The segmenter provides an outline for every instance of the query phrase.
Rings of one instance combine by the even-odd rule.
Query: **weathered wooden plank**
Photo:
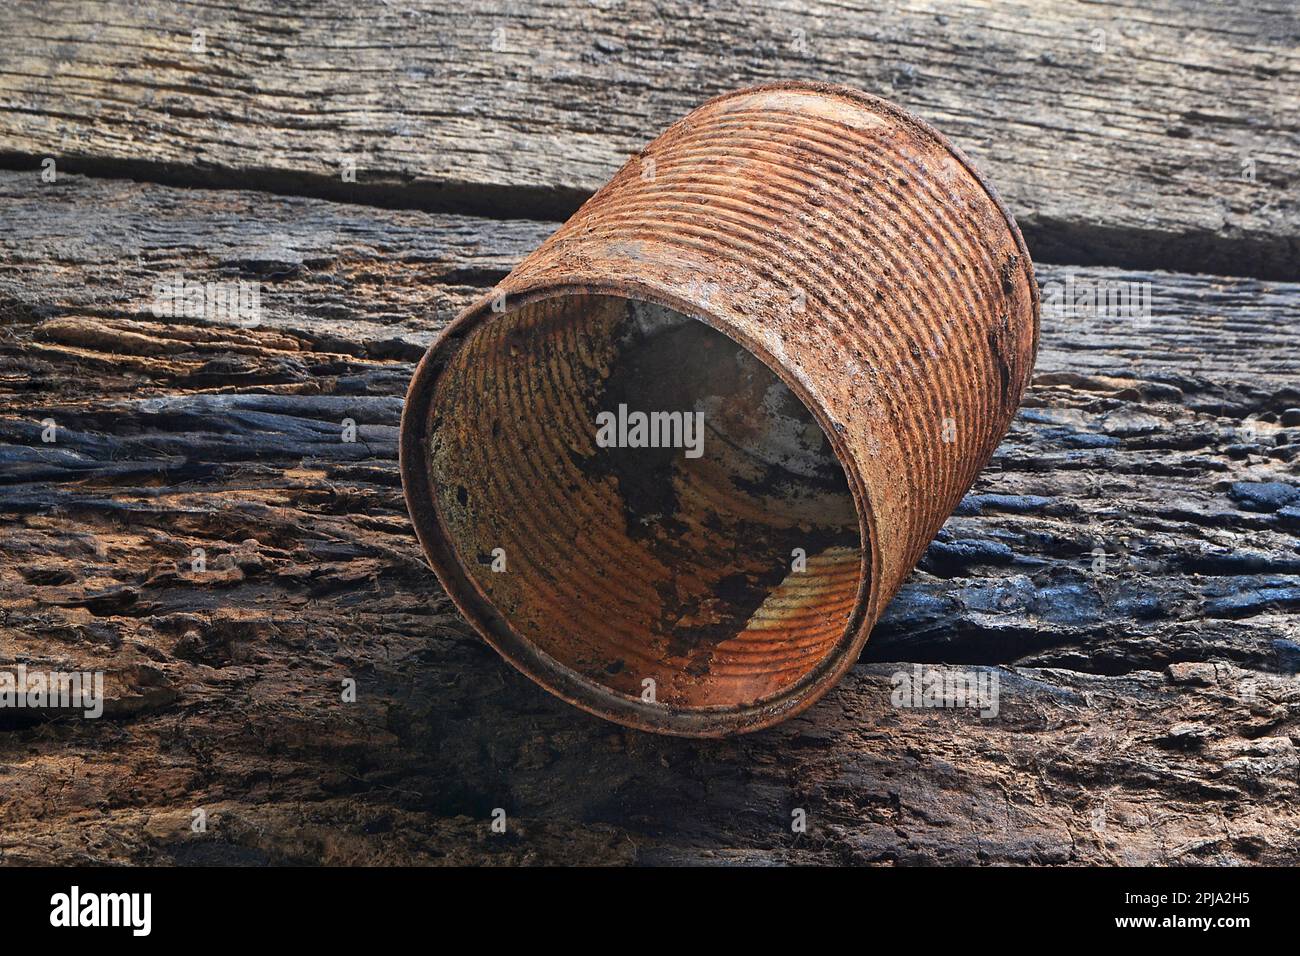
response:
[[[1075,282],[1151,281],[1150,319],[1049,314],[1035,386],[1006,443],[891,609],[853,675],[806,715],[764,734],[723,742],[676,741],[629,732],[574,711],[520,678],[465,628],[426,569],[404,513],[392,439],[412,358],[442,324],[550,230],[545,224],[401,212],[236,191],[211,192],[71,177],[44,187],[33,173],[0,175],[0,348],[0,664],[105,670],[109,700],[103,721],[9,719],[0,729],[0,852],[7,861],[571,862],[575,861],[1132,862],[1296,862],[1300,562],[1297,463],[1300,372],[1294,337],[1300,286],[1251,280],[1075,269]],[[263,309],[259,324],[153,316],[153,283],[179,271],[192,280],[258,281]],[[892,675],[937,660],[945,672],[998,674],[999,716],[891,705]],[[511,814],[509,837],[493,837],[486,823],[495,806]],[[208,833],[190,832],[191,809],[209,810]],[[792,809],[808,811],[808,834],[790,833]],[[339,701],[342,679],[358,680],[358,703]],[[358,442],[340,441],[343,417],[358,423]],[[40,441],[46,418],[59,425],[53,445]],[[1043,283],[1064,282],[1066,270],[1043,268]]]
[[[6,165],[30,168],[48,155],[68,168],[188,184],[243,185],[386,205],[562,219],[659,130],[712,94],[763,81],[798,77],[845,83],[894,98],[934,122],[975,158],[1018,216],[1037,260],[1300,279],[1300,134],[1293,119],[1300,111],[1300,21],[1293,3],[1161,1],[1155,4],[909,0],[884,5],[790,0],[763,5],[734,0],[684,8],[641,0],[592,4],[566,0],[520,5],[483,0],[376,5],[360,12],[344,0],[218,4],[23,0],[0,9],[0,152]]]

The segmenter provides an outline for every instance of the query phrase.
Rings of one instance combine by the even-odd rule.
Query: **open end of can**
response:
[[[432,349],[413,381],[403,425],[403,472],[411,515],[437,573],[456,604],[497,649],[530,677],[579,706],[634,727],[708,736],[767,725],[825,689],[827,672],[850,643],[865,595],[863,527],[845,471],[813,413],[761,359],[712,326],[658,304],[613,295],[571,294],[535,299],[453,327]]]

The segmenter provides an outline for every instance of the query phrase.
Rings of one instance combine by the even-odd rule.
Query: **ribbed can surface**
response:
[[[781,83],[710,100],[655,139],[489,295],[465,311],[434,344],[413,379],[402,424],[402,468],[408,503],[420,539],[448,593],[479,631],[520,669],[570,702],[627,725],[670,733],[711,736],[768,726],[812,704],[852,666],[877,619],[1001,441],[1029,380],[1037,345],[1038,301],[1030,260],[1013,219],[963,156],[931,128],[887,102],[842,88]],[[628,405],[678,373],[711,419],[712,459],[649,462],[658,486],[596,447],[582,425],[603,402]],[[795,413],[745,410],[774,402],[769,372],[821,429],[786,440]],[[805,468],[777,447],[828,451],[843,471],[843,496],[818,463]],[[768,572],[797,548],[808,555],[811,575]],[[656,309],[690,318],[695,329],[668,325]]]

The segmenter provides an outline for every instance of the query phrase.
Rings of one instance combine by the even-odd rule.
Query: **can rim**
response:
[[[470,305],[439,334],[417,366],[404,405],[400,428],[399,459],[408,511],[423,549],[446,594],[483,639],[523,674],[569,703],[595,715],[637,729],[690,737],[717,737],[760,730],[786,720],[813,705],[855,664],[870,633],[867,622],[875,619],[881,574],[876,519],[862,476],[826,413],[791,372],[781,366],[765,347],[726,319],[649,282],[613,278],[606,280],[546,280],[509,291],[510,312],[541,300],[579,295],[602,295],[660,305],[708,325],[750,352],[791,389],[819,425],[847,479],[859,521],[859,581],[853,609],[839,637],[810,671],[777,693],[751,704],[674,708],[613,691],[571,669],[519,635],[466,572],[437,512],[426,449],[428,409],[437,378],[465,337],[483,323],[493,320],[491,291]]]

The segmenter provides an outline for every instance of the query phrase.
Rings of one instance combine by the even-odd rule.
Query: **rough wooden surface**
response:
[[[1300,15],[1289,1],[1219,3],[1173,0],[1141,5],[1033,0],[991,3],[919,0],[881,5],[795,0],[665,5],[644,0],[515,4],[472,1],[354,5],[346,0],[238,3],[22,0],[0,6],[0,162],[18,169],[52,156],[68,170],[185,184],[232,185],[414,208],[562,219],[659,131],[710,95],[772,79],[803,78],[845,83],[895,99],[935,123],[973,156],[1014,210],[1037,260],[1300,279],[1300,82]],[[348,162],[355,165],[355,184],[342,178]]]
[[[392,211],[254,192],[197,190],[70,176],[46,185],[32,172],[0,175],[0,546],[0,665],[105,670],[110,701],[101,721],[8,714],[0,725],[0,859],[6,862],[740,862],[1299,863],[1300,575],[1300,426],[1281,423],[1300,398],[1295,339],[1300,285],[1252,280],[1040,266],[1040,281],[1150,280],[1155,314],[1147,322],[1048,314],[1035,384],[1004,446],[892,607],[853,674],[807,714],[765,733],[716,743],[631,733],[571,709],[517,675],[466,629],[426,568],[404,513],[394,447],[401,397],[415,359],[437,329],[552,229],[543,223]],[[189,279],[261,281],[264,320],[254,327],[154,317],[152,283],[179,270]],[[891,706],[891,674],[933,660],[946,670],[993,669],[1002,682],[999,715]],[[343,418],[359,423],[357,443],[340,441]],[[345,678],[359,682],[356,704],[339,700]],[[807,811],[808,833],[791,833],[793,809]],[[509,814],[504,836],[488,827],[496,807]],[[190,830],[195,808],[208,811],[207,833]],[[206,549],[207,570],[191,570],[193,548]],[[40,441],[45,419],[59,425],[53,445]]]

